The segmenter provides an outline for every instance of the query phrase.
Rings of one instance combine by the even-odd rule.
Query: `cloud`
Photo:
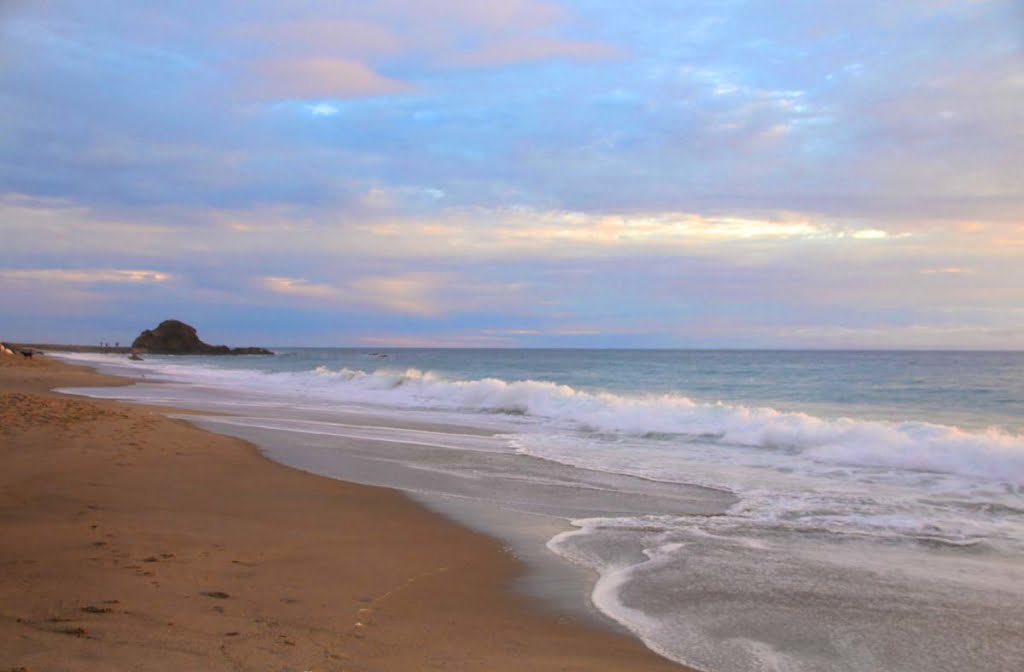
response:
[[[289,98],[298,99],[348,98],[386,95],[409,92],[415,89],[414,85],[379,75],[364,64],[356,61],[338,58],[317,57],[309,58],[258,62],[251,65],[248,89],[254,94],[265,99]]]
[[[0,254],[0,265],[24,266],[26,260],[47,255],[75,255],[73,265],[131,267],[146,259],[144,267],[158,264],[170,272],[187,257],[190,265],[259,259],[249,264],[267,276],[306,277],[308,266],[295,273],[294,260],[314,260],[316,274],[323,278],[338,277],[326,268],[328,260],[347,260],[347,268],[358,268],[368,276],[372,263],[424,260],[436,265],[430,271],[450,271],[481,258],[509,263],[525,259],[545,260],[653,256],[665,253],[740,261],[755,257],[797,257],[812,250],[840,252],[852,258],[881,254],[885,248],[918,250],[915,269],[970,264],[963,253],[1009,256],[1011,248],[1004,243],[1015,227],[973,220],[968,229],[945,222],[922,222],[890,229],[864,228],[863,221],[844,221],[807,212],[741,212],[730,213],[671,211],[608,213],[527,208],[442,208],[437,211],[408,209],[408,203],[436,202],[427,190],[369,190],[350,206],[311,205],[302,207],[268,206],[233,210],[149,209],[121,213],[88,208],[68,201],[33,200],[18,196],[0,197],[0,216],[9,235]],[[288,272],[272,272],[274,265]]]
[[[344,201],[359,180],[392,190],[430,182],[447,195],[446,202],[464,206],[522,205],[542,209],[642,211],[765,209],[815,212],[839,218],[1013,216],[1024,204],[1014,176],[1021,173],[1019,115],[1024,87],[1016,74],[1020,40],[1008,27],[1021,14],[1006,3],[890,4],[865,2],[855,21],[837,22],[824,8],[798,12],[751,3],[622,6],[606,3],[568,9],[556,3],[529,1],[473,4],[455,0],[426,3],[308,3],[300,12],[272,2],[246,3],[244,27],[232,8],[199,12],[187,3],[142,9],[117,7],[118,32],[99,19],[108,5],[70,1],[58,12],[40,4],[13,11],[6,43],[17,59],[0,74],[4,92],[0,117],[6,128],[0,181],[15,191],[86,198],[90,203],[188,203],[216,207]],[[314,119],[308,106],[279,104],[291,97],[338,114]],[[225,91],[247,91],[261,101],[241,100]],[[609,90],[634,104],[607,104]],[[607,61],[617,51],[630,56]]]
[[[482,334],[488,336],[532,336],[544,333],[538,329],[514,328],[509,329],[486,329],[481,331]]]
[[[941,268],[930,268],[922,269],[918,272],[925,275],[970,275],[975,273],[975,270],[970,268],[950,267],[945,267]]]
[[[281,276],[268,276],[261,278],[260,285],[271,293],[308,300],[311,306],[335,309],[345,307],[380,313],[390,313],[435,319],[453,315],[484,311],[493,312],[516,310],[528,301],[527,286],[524,282],[506,282],[487,277],[476,277],[452,271],[412,271],[388,274],[358,274],[350,278],[333,282],[309,281],[301,277]]]
[[[372,219],[356,225],[348,240],[351,245],[374,247],[373,240],[389,240],[387,250],[395,254],[459,256],[486,254],[515,257],[527,253],[549,258],[617,254],[656,253],[668,249],[698,251],[729,247],[736,252],[744,245],[755,246],[815,241],[822,243],[893,242],[914,235],[909,232],[892,232],[879,229],[861,229],[857,222],[844,222],[809,213],[781,212],[759,217],[736,214],[709,214],[680,211],[658,212],[630,212],[614,214],[519,208],[447,208],[435,215],[388,216],[380,220]]]
[[[567,12],[559,3],[540,0],[502,0],[498,2],[482,3],[471,0],[439,0],[429,3],[409,3],[402,0],[378,0],[374,5],[383,13],[389,16],[402,15],[413,25],[436,24],[461,28],[473,28],[487,32],[499,33],[540,29],[564,22],[569,17]]]
[[[506,220],[506,225],[496,230],[496,238],[512,243],[533,241],[558,242],[562,241],[601,245],[632,245],[677,243],[756,239],[763,238],[802,238],[826,235],[827,231],[820,225],[804,221],[775,221],[725,217],[703,216],[692,213],[633,213],[625,215],[595,215],[586,213],[553,211],[545,212],[526,211],[513,213]]]
[[[610,45],[559,35],[560,29],[571,23],[571,17],[557,4],[527,0],[506,0],[481,6],[459,0],[443,0],[423,5],[372,0],[340,10],[326,3],[318,8],[317,18],[282,16],[273,4],[259,7],[252,13],[256,18],[241,26],[228,26],[224,32],[229,41],[243,46],[253,57],[242,61],[248,74],[248,91],[262,99],[340,99],[381,96],[416,91],[419,87],[409,78],[392,78],[381,74],[381,65],[408,71],[410,59],[433,67],[506,65],[551,60],[593,60],[620,56],[620,50]]]
[[[458,52],[444,58],[441,62],[459,65],[484,66],[562,59],[584,61],[595,61],[623,57],[623,51],[610,45],[593,42],[537,37],[490,43],[479,48]]]
[[[862,229],[853,232],[851,234],[853,238],[861,240],[878,240],[888,238],[890,234],[884,230],[874,229]]]
[[[409,314],[429,316],[439,315],[449,310],[436,295],[454,280],[453,275],[446,273],[419,273],[413,272],[395,276],[371,277],[360,278],[352,282],[352,289],[367,301],[382,305],[395,311]]]
[[[174,284],[175,276],[162,271],[142,269],[86,268],[73,269],[59,268],[0,268],[0,315],[7,324],[7,335],[12,336],[10,329],[23,321],[22,327],[37,327],[40,320],[57,318],[71,324],[83,317],[97,319],[104,315],[106,310],[124,296],[145,292],[152,298],[152,288]],[[66,327],[55,342],[69,342],[78,334],[68,334]]]
[[[963,330],[965,343],[986,328],[1011,340],[1020,322],[1024,153],[1019,2],[859,1],[856,12],[836,12],[834,6],[728,2],[644,3],[444,0],[280,3],[115,3],[110,0],[69,0],[61,3],[7,3],[0,26],[0,182],[9,193],[0,197],[0,268],[38,273],[4,281],[9,286],[47,285],[45,301],[62,292],[65,307],[103,295],[113,315],[191,306],[211,320],[272,313],[283,336],[330,322],[351,339],[376,332],[406,338],[414,327],[451,343],[474,334],[507,343],[676,344],[707,327],[705,344],[809,342],[830,332],[786,332],[782,327],[844,327],[867,343],[874,328],[912,338],[908,324]],[[158,269],[166,282],[117,274],[132,269]],[[354,313],[364,332],[339,324]]]
[[[353,57],[366,57],[398,53],[408,45],[404,38],[387,24],[372,20],[340,17],[330,18],[321,16],[316,18],[302,18],[261,23],[248,23],[240,26],[228,28],[227,33],[230,37],[242,43],[265,43],[273,45],[275,52],[306,54],[310,53],[331,54],[346,54]]]
[[[454,307],[444,305],[440,294],[455,278],[450,274],[413,272],[390,276],[371,276],[356,278],[342,285],[309,282],[301,278],[271,276],[263,279],[263,286],[271,292],[310,299],[336,305],[362,304],[404,314],[430,317],[442,315]]]
[[[88,284],[111,283],[159,283],[168,282],[174,279],[173,275],[158,271],[133,269],[129,270],[117,269],[6,269],[0,268],[0,279],[28,281],[35,281],[43,283],[67,283]]]
[[[344,297],[346,293],[345,289],[322,283],[310,283],[303,279],[277,276],[268,276],[263,279],[263,284],[270,291],[281,294],[320,299],[331,299]]]

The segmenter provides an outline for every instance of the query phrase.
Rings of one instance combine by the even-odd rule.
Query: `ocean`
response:
[[[524,587],[561,609],[594,610],[637,636],[659,654],[709,672],[843,670],[1016,670],[1024,659],[1024,352],[934,352],[280,348],[274,357],[151,357],[136,363],[118,355],[68,354],[62,357],[147,381],[130,387],[75,389],[79,394],[224,412],[225,416],[190,416],[200,426],[251,440],[273,459],[331,477],[403,489],[421,502],[505,541],[532,569]]]

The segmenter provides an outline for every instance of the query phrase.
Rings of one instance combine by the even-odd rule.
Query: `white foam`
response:
[[[366,372],[345,369],[336,373],[318,372],[336,383],[324,391],[351,400],[354,395],[379,403],[519,414],[562,423],[569,422],[585,429],[631,435],[674,434],[722,444],[749,446],[801,453],[811,460],[836,465],[868,466],[965,475],[1024,485],[1024,436],[1007,434],[994,429],[983,432],[967,432],[958,428],[922,422],[893,423],[845,418],[823,419],[800,413],[786,413],[774,409],[715,403],[700,403],[682,395],[626,396],[600,392],[588,392],[550,382],[529,380],[509,382],[493,378],[466,381],[449,380],[432,373],[417,370]]]
[[[571,521],[577,529],[561,532],[547,543],[549,550],[578,565],[589,567],[599,574],[591,593],[592,603],[603,613],[627,628],[643,641],[649,648],[663,656],[684,664],[688,662],[663,645],[659,636],[662,624],[642,610],[626,606],[621,597],[623,588],[628,584],[640,565],[624,562],[608,565],[597,556],[583,552],[581,547],[571,543],[578,537],[585,537],[593,533],[594,528],[614,522],[608,519],[583,519]],[[639,519],[621,519],[618,523],[625,526],[644,524]]]
[[[565,429],[579,429],[638,437],[672,435],[681,440],[699,440],[712,445],[751,447],[794,455],[821,464],[957,475],[1006,483],[1019,490],[1024,486],[1024,436],[992,429],[973,433],[956,427],[916,421],[898,423],[850,418],[824,418],[770,408],[721,403],[701,403],[682,395],[629,396],[597,391],[586,391],[548,381],[507,381],[495,378],[456,381],[430,371],[382,369],[370,372],[345,368],[334,372],[323,365],[311,371],[273,373],[246,369],[227,369],[195,362],[181,364],[164,361],[130,362],[120,359],[117,366],[146,370],[159,377],[217,387],[251,390],[306,399],[414,408],[512,414],[526,417]],[[74,355],[74,359],[102,363],[111,359],[102,355]]]
[[[596,518],[571,521],[577,529],[557,535],[548,544],[549,549],[570,561],[596,571],[599,577],[592,592],[593,605],[640,637],[649,648],[683,664],[706,670],[783,670],[801,672],[826,669],[856,671],[882,669],[933,670],[937,662],[957,660],[957,667],[1000,671],[1019,658],[1020,646],[999,633],[998,623],[1019,619],[1022,575],[1016,557],[940,552],[844,539],[840,541],[802,540],[800,536],[769,534],[755,528],[739,529],[718,525],[722,518],[647,516],[635,518]],[[973,641],[987,640],[981,658],[962,646],[966,631]]]

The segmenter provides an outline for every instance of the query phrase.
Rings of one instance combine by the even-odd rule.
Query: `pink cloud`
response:
[[[567,19],[566,11],[554,3],[535,0],[500,0],[482,3],[478,0],[438,0],[427,3],[410,3],[405,0],[379,0],[373,5],[377,14],[393,17],[403,17],[418,24],[429,23],[444,25],[450,29],[454,25],[501,32],[540,28],[563,22]]]
[[[379,72],[380,62],[412,58],[439,66],[485,66],[558,59],[588,61],[620,57],[621,51],[610,45],[560,35],[561,30],[571,25],[574,18],[557,4],[540,0],[501,0],[490,3],[467,0],[440,0],[428,3],[412,3],[396,0],[369,0],[362,4],[337,7],[326,3],[299,17],[275,4],[266,5],[259,21],[228,30],[227,37],[243,46],[249,74],[248,91],[262,99],[295,99],[340,98],[395,94],[411,90],[414,85],[386,77]]]
[[[388,26],[375,21],[345,18],[312,18],[262,24],[251,24],[235,30],[235,35],[244,40],[255,40],[265,42],[277,53],[356,55],[377,55],[397,53],[407,46],[407,41]]]
[[[444,59],[445,62],[463,65],[503,65],[522,62],[539,61],[560,58],[585,61],[616,58],[622,55],[622,51],[609,45],[593,42],[542,37],[524,37],[518,39],[514,39],[495,42],[470,51],[459,53]]]
[[[343,98],[384,95],[406,92],[415,88],[410,84],[379,75],[363,63],[343,58],[315,57],[309,58],[257,62],[251,69],[250,91],[263,98],[289,98],[296,99]]]

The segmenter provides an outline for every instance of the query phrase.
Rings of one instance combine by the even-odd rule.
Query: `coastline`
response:
[[[52,360],[0,357],[0,412],[3,418],[0,481],[0,555],[6,567],[0,590],[0,662],[13,669],[236,669],[243,668],[381,670],[447,669],[684,670],[682,666],[657,656],[635,638],[544,611],[507,589],[523,567],[490,538],[466,529],[395,491],[325,478],[272,462],[251,445],[165,416],[174,410],[83,399],[49,391],[56,387],[114,385],[132,382]]]

